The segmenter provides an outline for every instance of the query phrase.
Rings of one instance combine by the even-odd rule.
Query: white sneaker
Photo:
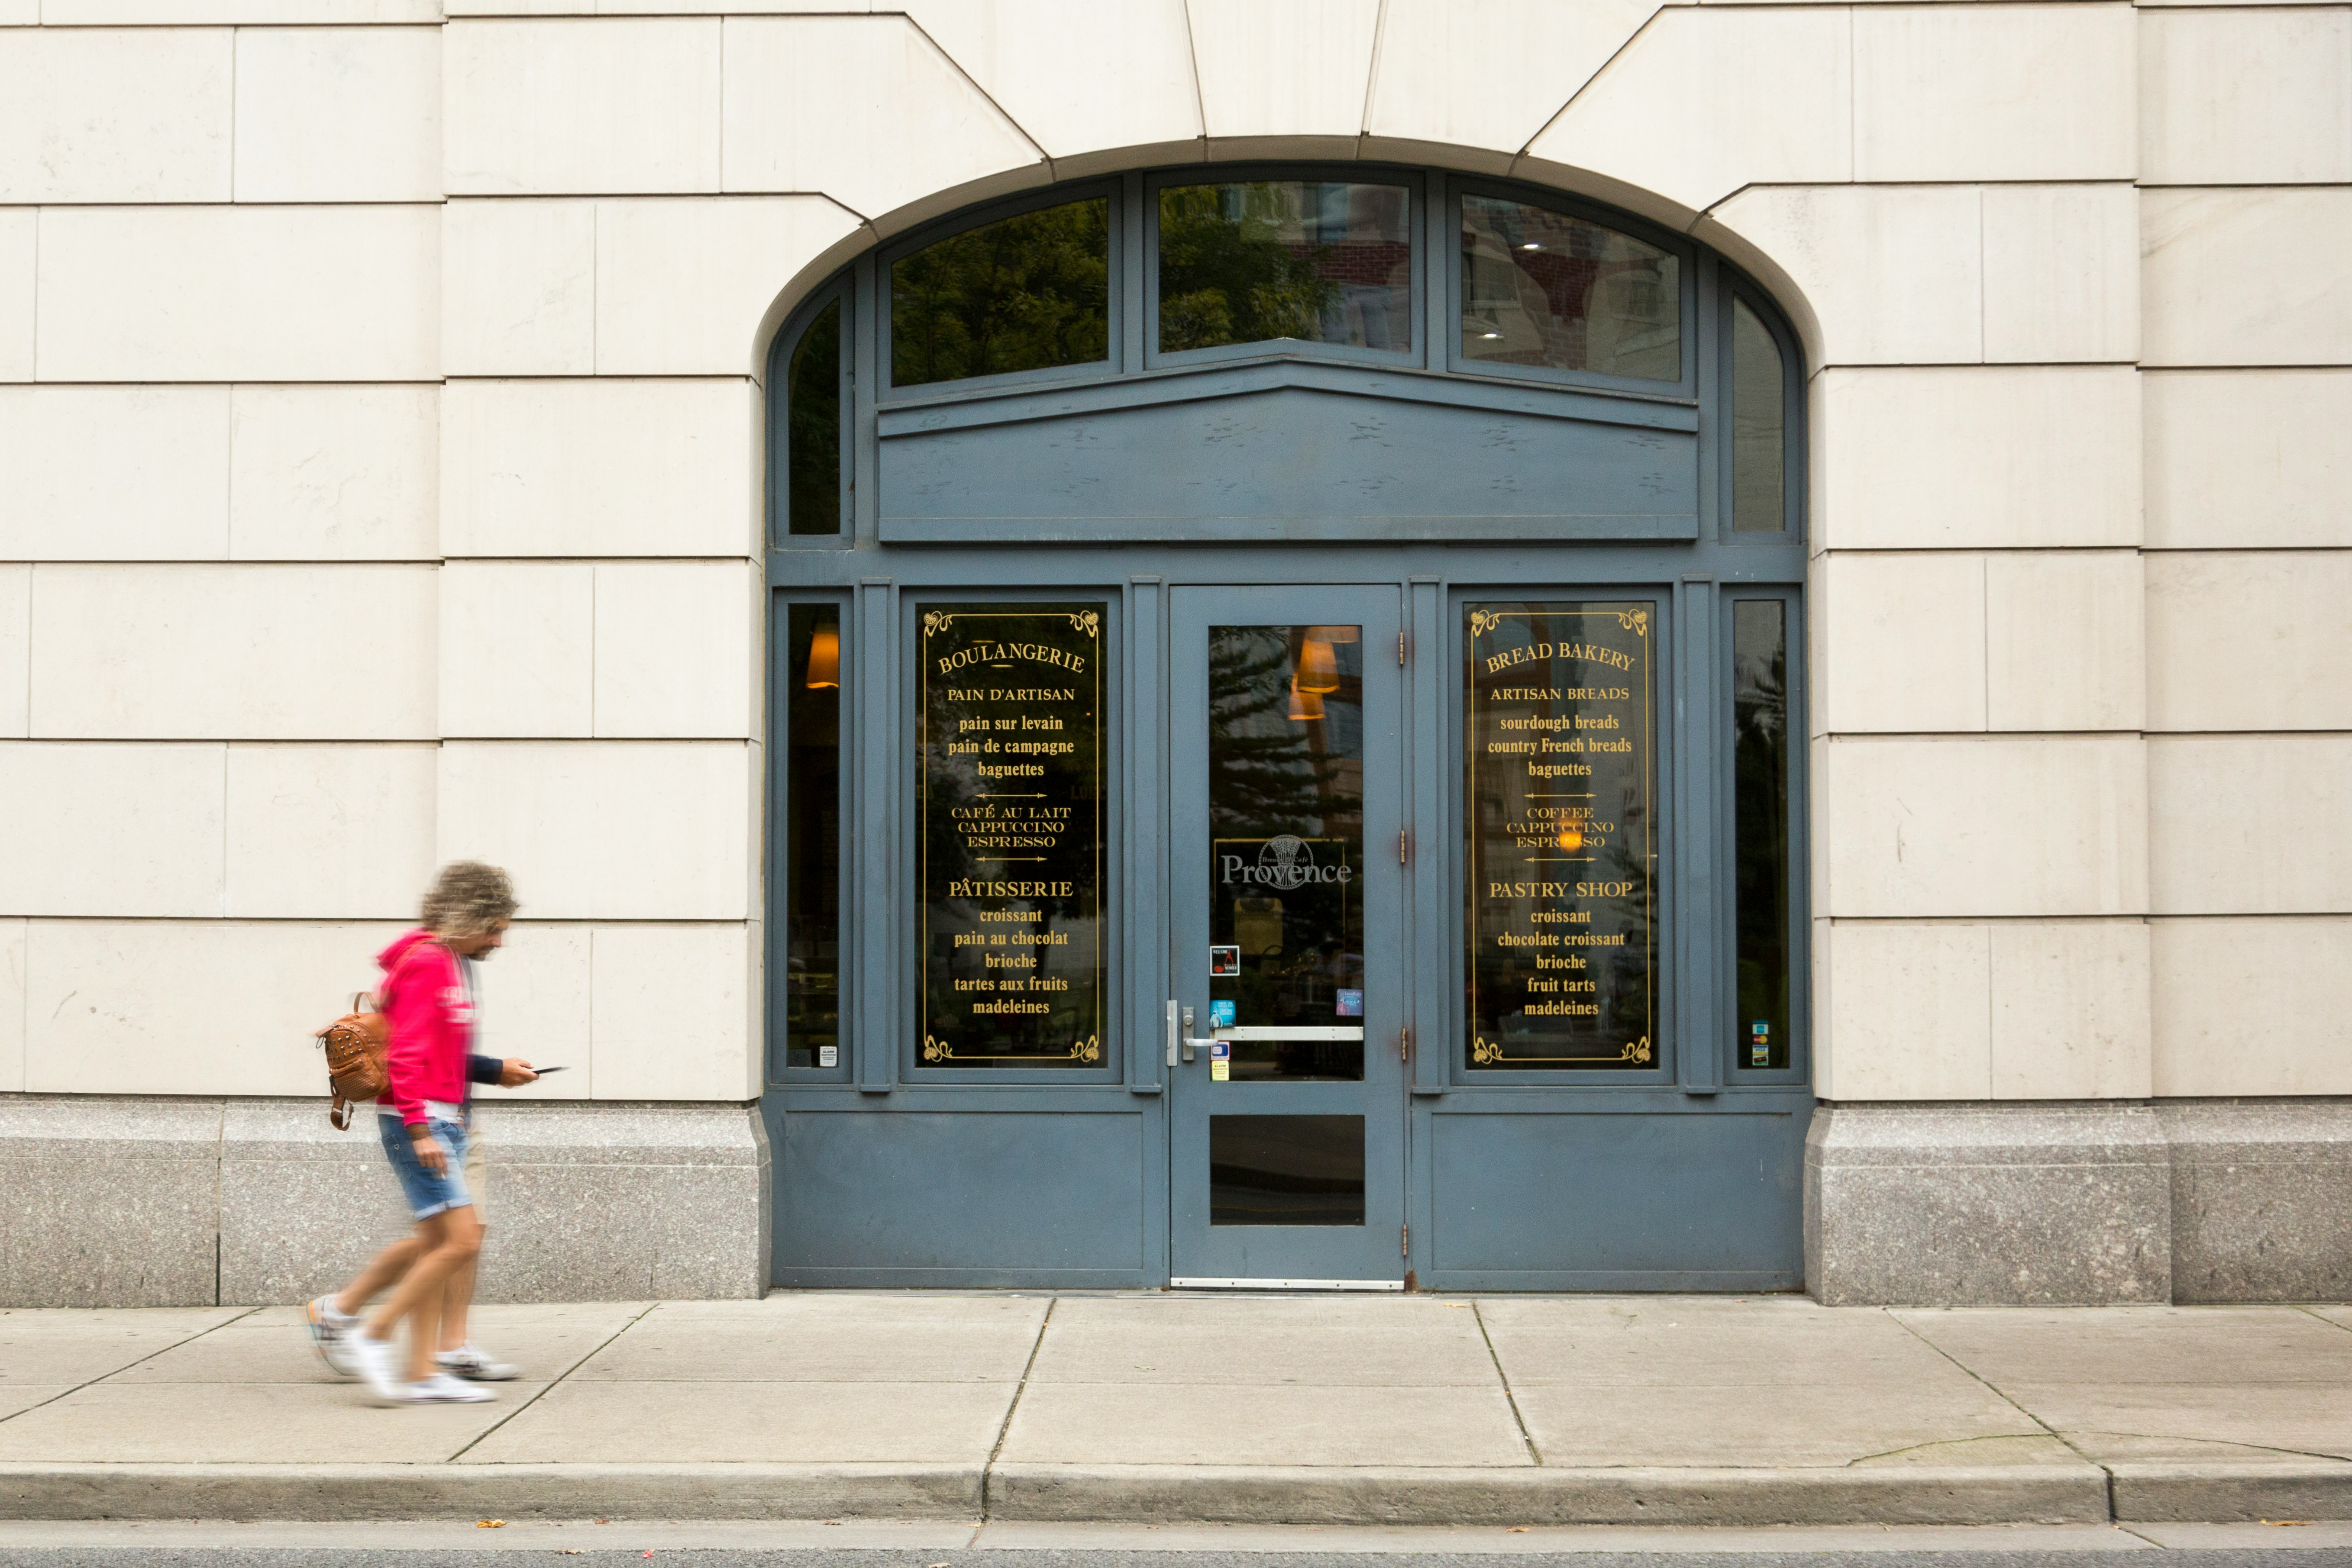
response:
[[[373,1396],[383,1404],[410,1403],[405,1394],[407,1385],[399,1375],[399,1347],[391,1342],[374,1339],[358,1330],[345,1335],[342,1348]]]
[[[511,1380],[519,1375],[519,1366],[497,1361],[470,1341],[456,1351],[437,1353],[436,1361],[444,1372],[457,1377],[478,1382],[491,1382]]]
[[[306,1307],[306,1322],[314,1348],[331,1370],[346,1377],[357,1375],[358,1370],[348,1351],[348,1340],[358,1332],[361,1319],[342,1313],[334,1307],[332,1296],[323,1296],[309,1302]]]
[[[493,1392],[443,1372],[427,1380],[408,1385],[405,1397],[415,1403],[477,1403],[489,1401],[496,1397]]]

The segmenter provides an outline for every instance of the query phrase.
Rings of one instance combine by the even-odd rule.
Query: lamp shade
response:
[[[1294,683],[1296,689],[1303,693],[1321,694],[1336,692],[1339,685],[1333,646],[1329,641],[1312,633],[1322,632],[1324,628],[1314,628],[1303,643]]]
[[[837,627],[821,626],[814,632],[807,662],[804,685],[808,689],[839,688],[839,640]]]

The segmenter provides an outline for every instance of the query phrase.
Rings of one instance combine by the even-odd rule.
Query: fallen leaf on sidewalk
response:
[[[478,1528],[503,1528],[507,1521],[495,1519],[478,1520]]]
[[[2278,1521],[2262,1520],[2262,1524],[2276,1527],[2303,1526],[2307,1525],[2312,1521],[2307,1521],[2291,1520]]]
[[[1528,1527],[1508,1527],[1507,1532],[1518,1533],[1523,1533],[1528,1532]]]

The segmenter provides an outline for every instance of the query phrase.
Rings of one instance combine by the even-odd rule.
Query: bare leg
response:
[[[426,1249],[421,1227],[418,1231],[392,1243],[383,1249],[332,1301],[336,1310],[349,1316],[363,1311],[368,1302],[404,1275]]]
[[[368,1339],[390,1342],[403,1319],[416,1315],[420,1330],[427,1326],[421,1311],[429,1297],[432,1303],[429,1331],[414,1335],[410,1359],[419,1381],[434,1373],[433,1354],[439,1324],[440,1302],[451,1274],[472,1260],[478,1251],[481,1229],[470,1205],[445,1211],[421,1223],[429,1249],[411,1269],[362,1331]]]
[[[409,1318],[409,1379],[413,1382],[423,1382],[434,1376],[439,1369],[434,1359],[434,1349],[438,1341],[445,1290],[425,1291],[415,1304]]]
[[[478,1260],[478,1253],[452,1273],[444,1292],[438,1348],[445,1352],[453,1352],[462,1348],[469,1340],[468,1311],[473,1294]],[[486,1235],[487,1226],[479,1228]]]

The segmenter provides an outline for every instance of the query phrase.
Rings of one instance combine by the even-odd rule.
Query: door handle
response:
[[[1218,1042],[1214,1038],[1193,1038],[1191,1032],[1195,1026],[1195,1010],[1190,1007],[1181,1008],[1181,1029],[1179,1024],[1180,1004],[1172,999],[1165,1003],[1166,1061],[1171,1065],[1194,1062],[1196,1048],[1215,1046]]]

